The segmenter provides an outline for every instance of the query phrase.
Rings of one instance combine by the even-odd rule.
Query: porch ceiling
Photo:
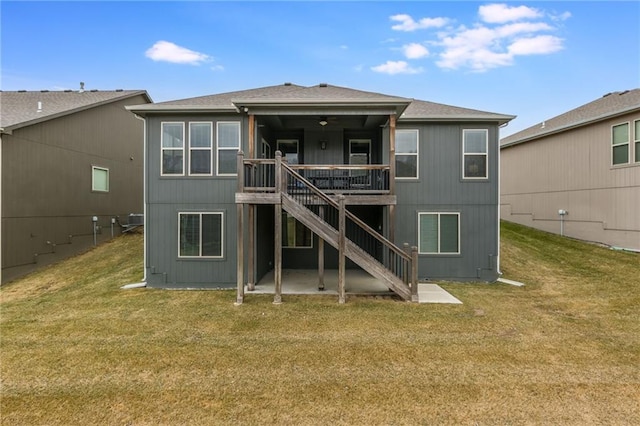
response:
[[[389,115],[377,115],[363,114],[353,115],[323,114],[315,113],[311,115],[263,115],[257,116],[257,121],[259,125],[264,125],[274,129],[282,130],[283,129],[324,129],[328,130],[335,129],[372,129],[383,126],[388,122]],[[321,119],[327,120],[327,124],[323,127],[320,123]]]

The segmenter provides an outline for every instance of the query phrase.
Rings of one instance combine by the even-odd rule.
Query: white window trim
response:
[[[640,158],[639,154],[640,150],[640,132],[636,131],[638,128],[640,124],[640,120],[634,120],[633,127],[634,135],[633,158],[635,163],[640,163]],[[635,159],[638,158],[638,160]]]
[[[397,151],[397,144],[396,142],[395,156],[402,155],[408,156],[411,155],[416,157],[416,177],[397,177],[397,167],[395,164],[396,173],[395,180],[419,180],[420,173],[419,158],[419,150],[420,152],[419,145],[420,147],[419,130],[417,129],[396,129],[395,134],[396,132],[396,141],[398,132],[412,132],[416,134],[416,153],[406,153]]]
[[[178,237],[177,241],[178,245],[178,258],[183,259],[220,259],[224,258],[224,253],[225,243],[224,232],[225,228],[224,223],[224,212],[218,211],[182,211],[178,213],[178,225],[177,227]],[[221,252],[220,256],[204,256],[200,255],[196,256],[180,256],[180,235],[181,231],[180,226],[181,221],[180,220],[181,215],[196,215],[196,214],[200,216],[200,224],[199,247],[199,252],[202,253],[202,215],[214,215],[212,214],[220,215],[221,219],[220,233],[221,243]]]
[[[462,180],[487,180],[489,175],[489,157],[488,152],[489,140],[488,129],[463,129],[462,142]],[[486,158],[485,173],[485,177],[469,177],[465,176],[465,157],[468,155],[475,155],[473,156],[484,155]],[[480,131],[484,131],[485,135],[485,153],[465,153],[465,137],[466,133],[471,131],[475,132]]]
[[[184,176],[185,174],[185,143],[186,145],[185,137],[185,123],[183,122],[171,121],[173,122],[161,122],[160,131],[161,134],[160,149],[161,147],[160,165],[161,176],[171,176],[169,177]],[[180,124],[182,127],[182,142],[183,144],[181,148],[169,147],[164,148],[163,143],[164,132],[163,129],[165,124]],[[183,152],[182,163],[182,173],[164,173],[163,164],[164,166],[164,159],[163,152],[166,150],[171,150],[176,151],[180,150]]]
[[[225,150],[235,150],[236,152],[240,151],[242,143],[242,129],[240,121],[217,121],[216,126],[216,176],[237,176],[237,172],[235,173],[219,173],[219,152]],[[220,124],[234,124],[238,126],[238,147],[220,147],[219,142],[219,130]]]
[[[460,212],[418,212],[418,235],[417,233],[418,239],[418,246],[419,250],[418,254],[439,255],[461,255],[461,234],[460,229],[461,225],[460,216],[461,216]],[[438,215],[438,252],[426,252],[420,251],[420,234],[421,236],[420,227],[420,215]],[[458,238],[457,245],[458,249],[457,252],[441,252],[440,248],[442,240],[441,238],[440,215],[456,215],[458,219],[457,221],[458,225],[458,233],[457,231]]]
[[[625,121],[627,122],[622,122],[614,124],[611,127],[610,135],[611,139],[610,150],[611,148],[611,163],[610,163],[612,167],[623,166],[630,164],[632,159],[631,144],[631,125],[630,121]],[[613,143],[613,128],[627,124],[627,139],[626,143],[622,143],[616,144]],[[614,164],[614,156],[613,151],[614,153],[614,147],[625,145],[627,145],[628,161],[623,163]]]
[[[189,151],[188,172],[189,176],[212,176],[213,174],[213,122],[207,121],[194,121],[189,123]],[[192,124],[208,124],[210,128],[210,143],[209,147],[192,147],[191,142],[191,128]],[[191,173],[191,151],[203,151],[208,149],[210,152],[210,173]]]
[[[110,175],[109,168],[97,166],[92,166],[92,174],[91,178],[92,182],[92,191],[95,192],[108,193],[110,190]],[[106,171],[107,173],[107,188],[106,190],[100,189],[96,189],[95,184],[95,173],[94,175],[95,170],[99,170]]]

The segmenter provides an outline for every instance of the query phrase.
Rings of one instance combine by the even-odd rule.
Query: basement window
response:
[[[418,215],[418,239],[419,245],[418,249],[420,254],[460,254],[460,228],[459,213],[439,212],[420,212]]]
[[[288,215],[285,211],[282,214],[282,244],[283,248],[312,248],[312,232],[293,217]]]
[[[107,168],[92,166],[92,191],[99,192],[109,192],[109,169]]]
[[[629,163],[629,159],[630,137],[629,133],[630,127],[629,123],[625,123],[612,126],[612,165],[626,164]]]
[[[181,212],[179,215],[179,258],[223,258],[223,212]]]

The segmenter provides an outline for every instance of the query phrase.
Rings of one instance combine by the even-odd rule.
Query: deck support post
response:
[[[396,195],[395,187],[396,185],[396,161],[395,157],[396,149],[395,137],[396,129],[396,115],[392,113],[389,117],[389,166],[390,170],[389,175],[389,191],[390,195]],[[389,205],[389,224],[388,239],[395,244],[395,205]]]
[[[255,208],[255,204],[248,204],[248,238],[249,238],[247,250],[248,276],[247,289],[251,291],[255,290]],[[248,150],[249,158],[252,159],[256,158],[255,118],[255,114],[249,114],[248,119]],[[251,172],[255,175],[255,170]]]
[[[339,248],[338,271],[338,299],[339,303],[344,304],[345,302],[345,251],[346,239],[345,230],[346,226],[345,203],[345,196],[341,193],[338,197],[339,207],[339,239],[338,244]]]
[[[244,295],[244,234],[243,230],[244,226],[243,222],[244,206],[242,203],[238,203],[236,209],[237,235],[238,239],[237,244],[237,298],[235,304],[239,305],[243,303]],[[243,166],[244,155],[242,151],[240,150],[237,155],[237,192],[242,193],[244,189],[244,164]]]
[[[318,277],[319,281],[318,282],[318,290],[325,290],[324,281],[324,240],[318,235]],[[320,219],[324,220],[324,206],[319,206],[319,215]]]
[[[274,277],[275,285],[274,304],[278,304],[282,303],[282,205],[281,202],[275,205],[274,224]],[[281,151],[276,151],[275,156],[275,190],[278,196],[281,196],[282,188],[282,155]]]
[[[419,302],[418,291],[418,248],[415,246],[411,246],[411,256],[412,260],[411,265],[412,265],[411,272],[411,300],[414,302]]]

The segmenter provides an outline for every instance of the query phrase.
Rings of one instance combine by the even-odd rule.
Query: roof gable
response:
[[[615,92],[609,93],[591,102],[557,116],[544,121],[507,137],[501,140],[501,146],[504,147],[533,140],[551,134],[557,133],[596,122],[640,109],[640,89],[634,89],[620,92]]]
[[[9,131],[15,129],[101,105],[136,96],[142,95],[151,103],[151,99],[145,90],[126,90],[104,91],[91,90],[83,91],[0,91],[0,127]]]

